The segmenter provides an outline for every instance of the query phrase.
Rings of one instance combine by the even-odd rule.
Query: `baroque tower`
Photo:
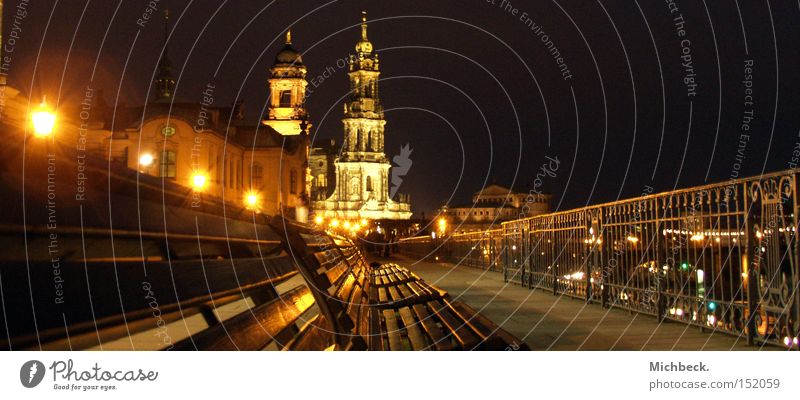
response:
[[[373,46],[368,37],[368,28],[366,12],[362,12],[361,37],[355,46],[356,54],[350,56],[349,63],[350,96],[344,107],[343,127],[344,131],[344,140],[340,155],[335,162],[335,170],[336,186],[332,196],[328,200],[315,202],[314,207],[316,214],[325,218],[366,219],[409,219],[411,215],[410,204],[405,202],[395,202],[389,196],[389,181],[391,164],[384,151],[384,136],[386,123],[379,93],[380,64],[378,55],[373,52]]]
[[[281,134],[287,136],[300,135],[303,127],[308,129],[308,125],[303,123],[308,120],[305,108],[305,99],[307,83],[306,79],[307,69],[303,62],[301,55],[292,47],[292,39],[291,30],[286,33],[286,43],[284,47],[278,54],[273,65],[270,69],[270,77],[269,81],[270,93],[268,115],[263,124],[271,127]]]

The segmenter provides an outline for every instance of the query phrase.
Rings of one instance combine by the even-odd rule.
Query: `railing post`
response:
[[[662,241],[660,233],[662,229],[661,222],[656,222],[655,238],[656,254],[656,271],[658,272],[656,275],[656,292],[655,294],[657,321],[662,322],[666,316],[666,297],[664,291],[664,279],[661,275],[662,268],[667,258],[667,245],[666,240]],[[656,211],[658,213],[658,204],[656,200]]]
[[[756,329],[755,319],[758,312],[758,293],[757,289],[758,279],[754,254],[753,249],[755,242],[755,210],[749,200],[746,185],[743,189],[743,194],[745,198],[745,237],[743,241],[742,251],[743,251],[742,259],[747,275],[747,297],[748,317],[746,321],[747,337],[747,345],[754,345]]]
[[[585,293],[585,302],[590,303],[592,298],[592,294],[591,269],[592,262],[591,261],[594,256],[594,251],[590,248],[587,255],[584,259],[584,275],[586,288]]]
[[[602,284],[601,289],[601,307],[606,308],[610,306],[608,304],[609,290],[607,279],[610,274],[607,258],[609,253],[602,248],[603,245],[608,245],[605,240],[602,240],[600,244],[596,244],[594,245],[599,254],[601,270],[601,280]],[[599,238],[603,239],[603,228],[601,225],[597,230]],[[602,223],[602,213],[600,220]]]
[[[501,257],[503,257],[503,282],[508,282],[508,251],[506,251],[508,248],[508,234],[504,225],[503,230],[502,252]]]
[[[551,242],[550,245],[545,247],[549,250],[548,251],[551,271],[552,271],[553,281],[553,294],[556,295],[558,294],[558,279],[555,262],[555,243],[554,237],[550,239]],[[553,228],[554,224],[551,224],[551,229]]]

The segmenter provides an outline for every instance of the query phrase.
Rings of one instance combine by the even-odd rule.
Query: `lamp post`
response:
[[[35,137],[43,138],[52,136],[55,127],[56,117],[55,113],[47,107],[46,103],[44,100],[36,110],[31,113],[31,120],[33,127],[33,133]]]
[[[198,192],[202,192],[205,188],[207,183],[207,176],[200,172],[195,172],[192,176],[192,186],[194,190]]]
[[[245,196],[245,202],[247,209],[256,212],[259,210],[260,197],[258,192],[251,190]]]

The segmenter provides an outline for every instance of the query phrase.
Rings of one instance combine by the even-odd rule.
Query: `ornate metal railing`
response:
[[[498,257],[505,280],[612,307],[616,307],[748,338],[748,343],[769,343],[797,348],[800,325],[800,305],[797,231],[798,199],[797,169],[757,177],[639,197],[595,206],[543,215],[503,223],[501,230],[447,237],[437,243],[429,237],[401,241],[401,250],[426,249],[411,255],[442,257],[447,261],[471,265],[480,260],[482,237],[495,244],[491,254]]]

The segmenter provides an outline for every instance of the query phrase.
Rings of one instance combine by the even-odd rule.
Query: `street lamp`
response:
[[[153,154],[146,153],[141,155],[139,159],[139,163],[141,167],[148,167],[153,164],[154,158],[152,155]]]
[[[258,208],[259,198],[258,193],[254,191],[251,191],[246,194],[245,198],[245,202],[247,206],[247,208],[251,210],[255,210]]]
[[[203,190],[206,186],[207,180],[207,176],[204,174],[200,172],[195,172],[192,177],[192,184],[195,191],[203,191]]]
[[[56,119],[56,115],[47,107],[45,102],[43,100],[38,109],[31,114],[31,118],[34,130],[34,135],[37,137],[46,137],[52,135],[54,128]]]

